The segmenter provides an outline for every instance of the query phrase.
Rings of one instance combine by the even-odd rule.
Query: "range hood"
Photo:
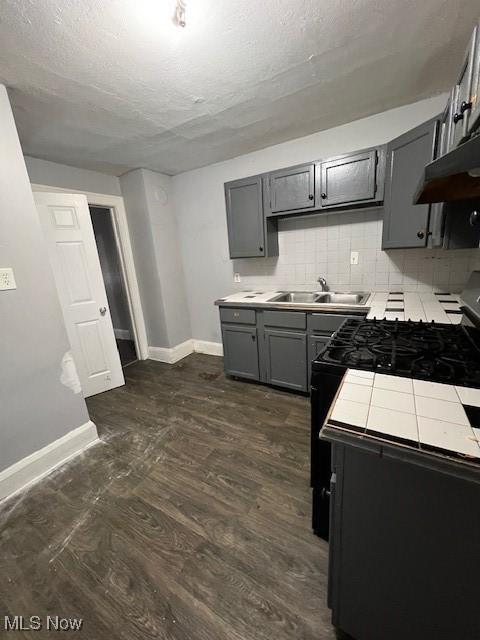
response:
[[[427,165],[414,198],[415,204],[420,204],[440,202],[448,202],[480,198],[480,133]]]

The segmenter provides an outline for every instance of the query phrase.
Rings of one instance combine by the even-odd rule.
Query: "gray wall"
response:
[[[13,267],[18,289],[11,291],[0,291],[0,450],[0,471],[86,422],[89,418],[84,400],[60,383],[62,358],[69,348],[52,272],[50,266],[13,117],[5,88],[0,84],[0,265]]]
[[[233,261],[229,259],[223,184],[228,181],[291,165],[385,143],[413,127],[442,111],[446,102],[446,96],[440,96],[379,114],[230,160],[175,176],[173,182],[177,221],[186,281],[187,296],[193,339],[220,342],[221,338],[217,310],[213,305],[214,300],[244,288],[257,286],[271,275],[275,275],[277,267],[283,261],[272,259],[256,259]],[[315,226],[314,218],[296,219],[288,227],[298,228],[298,238],[306,238]],[[234,284],[232,275],[236,271],[249,276],[249,283]],[[299,274],[305,272],[306,264],[304,260],[299,266]],[[288,272],[295,271],[295,263],[285,265]],[[282,278],[272,278],[271,283],[279,282]],[[334,216],[329,216],[335,224]],[[364,214],[362,220],[367,221]]]
[[[109,209],[97,207],[90,207],[90,211],[100,263],[114,329],[128,331],[132,337],[127,295],[122,275],[121,267],[111,216]]]
[[[173,347],[192,337],[188,306],[186,297],[185,278],[181,256],[176,217],[176,203],[172,191],[172,181],[171,177],[147,170],[142,170],[144,181],[151,230],[155,251],[157,270],[161,281],[163,305],[168,336],[168,346]]]
[[[121,192],[120,183],[117,177],[104,174],[99,172],[77,168],[36,158],[25,156],[25,161],[31,183],[51,186],[59,188],[71,189],[75,191],[97,193],[120,196]]]
[[[184,280],[171,193],[171,178],[148,170],[139,169],[121,176],[122,191],[125,202],[135,264],[147,331],[149,346],[168,348],[173,347],[190,338],[191,332],[186,300]]]

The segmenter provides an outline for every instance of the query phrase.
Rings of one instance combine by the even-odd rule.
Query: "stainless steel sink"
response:
[[[316,302],[326,304],[345,304],[349,305],[354,304],[356,305],[361,304],[365,304],[369,294],[367,293],[346,293],[327,292],[319,294]]]
[[[366,303],[369,293],[359,292],[361,293],[351,292],[304,292],[292,291],[290,292],[284,292],[272,298],[269,302],[293,304],[338,305],[361,305]]]
[[[308,304],[317,302],[320,295],[320,293],[312,292],[296,292],[285,292],[278,296],[274,297],[271,301],[276,302],[299,303],[308,303]]]

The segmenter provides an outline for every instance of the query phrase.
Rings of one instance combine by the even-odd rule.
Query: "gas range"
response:
[[[344,322],[325,348],[318,354],[312,365],[313,371],[333,371],[337,367],[344,371],[347,367],[458,385],[480,388],[480,332],[476,329],[461,325],[450,325],[424,322],[354,319]]]
[[[442,324],[436,323],[354,318],[346,320],[312,362],[311,395],[311,483],[313,490],[312,526],[315,533],[328,540],[329,530],[331,463],[332,454],[330,443],[319,438],[319,432],[325,421],[345,373],[348,368],[462,386],[480,388],[480,271],[474,271],[461,295],[462,305],[462,324]]]

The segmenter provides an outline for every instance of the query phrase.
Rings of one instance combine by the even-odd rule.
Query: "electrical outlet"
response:
[[[12,268],[0,268],[0,290],[12,290],[17,288]]]
[[[234,273],[234,282],[236,283],[240,283],[241,281],[241,277],[239,273]]]
[[[351,251],[350,264],[353,265],[358,265],[359,261],[359,252],[357,251]]]

